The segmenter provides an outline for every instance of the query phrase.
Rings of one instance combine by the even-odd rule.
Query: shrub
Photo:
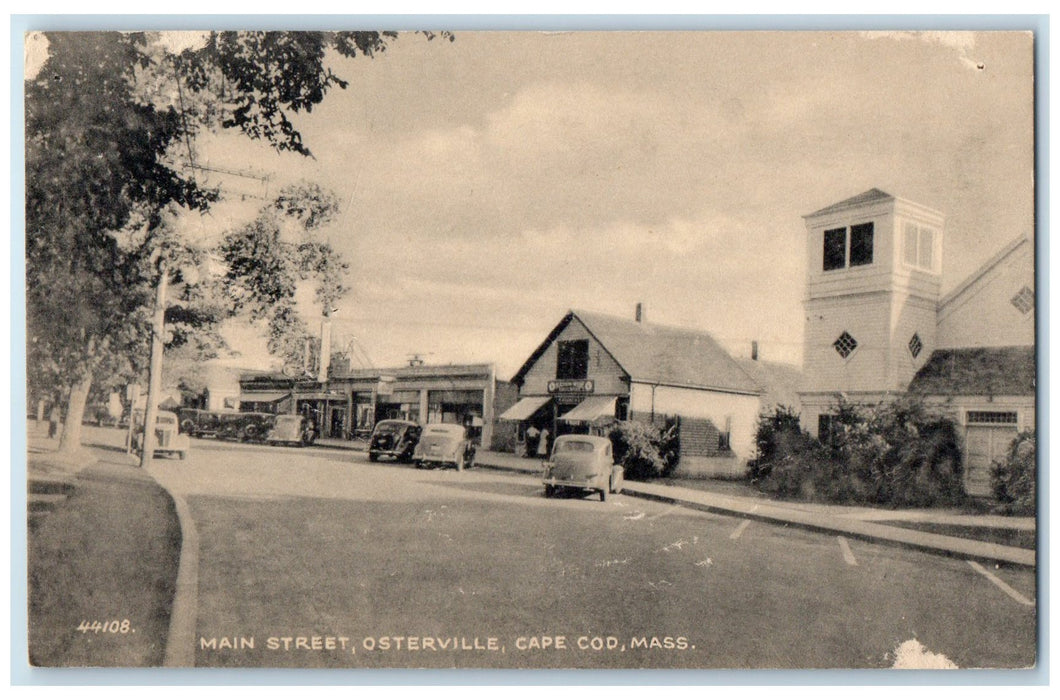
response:
[[[756,482],[768,475],[779,456],[792,453],[796,446],[790,443],[794,440],[798,440],[797,436],[802,435],[811,440],[810,436],[801,429],[799,414],[792,408],[785,406],[777,406],[773,410],[760,413],[757,420],[755,433],[756,455],[748,464],[748,476],[752,482]]]
[[[669,474],[676,465],[677,453],[676,436],[678,432],[676,421],[662,431],[650,424],[637,421],[619,421],[614,424],[609,434],[613,447],[615,461],[624,467],[626,477],[635,480],[647,480]]]
[[[1034,515],[1036,511],[1036,432],[1032,430],[1022,432],[1013,440],[1003,461],[995,462],[991,470],[991,484],[994,495],[1000,503],[999,511],[1007,514],[1020,515]]]
[[[961,477],[961,456],[957,430],[950,419],[929,413],[918,398],[904,397],[878,406],[863,407],[840,399],[833,408],[829,433],[820,442],[799,428],[798,417],[790,408],[782,407],[760,417],[756,437],[758,456],[749,473],[753,482],[762,490],[781,496],[844,503],[865,503],[901,506],[953,505],[965,499]]]

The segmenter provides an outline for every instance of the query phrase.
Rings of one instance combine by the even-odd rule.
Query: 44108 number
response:
[[[128,619],[101,621],[96,620],[90,621],[86,620],[82,620],[76,630],[85,634],[90,632],[98,634],[102,633],[115,634],[127,634],[136,632],[131,627],[131,623]]]

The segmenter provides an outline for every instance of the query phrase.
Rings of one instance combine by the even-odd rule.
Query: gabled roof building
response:
[[[520,424],[520,435],[545,432],[549,435],[598,430],[614,419],[637,419],[662,425],[669,419],[680,418],[682,473],[701,475],[739,475],[754,451],[754,429],[764,389],[708,334],[702,331],[645,322],[640,305],[634,320],[574,309],[565,315],[519,369],[511,381],[519,386],[519,402],[500,417]]]

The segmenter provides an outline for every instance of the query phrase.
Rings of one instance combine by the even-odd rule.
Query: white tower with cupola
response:
[[[805,300],[804,382],[801,394],[803,425],[815,435],[828,422],[826,417],[840,394],[851,401],[876,402],[891,394],[904,391],[913,377],[935,349],[944,217],[936,211],[873,189],[805,216],[807,239],[807,283]]]

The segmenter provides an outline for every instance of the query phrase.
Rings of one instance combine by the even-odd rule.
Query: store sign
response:
[[[590,393],[594,393],[594,381],[590,379],[580,380],[557,380],[549,381],[547,387],[548,393],[553,394],[567,394]]]

